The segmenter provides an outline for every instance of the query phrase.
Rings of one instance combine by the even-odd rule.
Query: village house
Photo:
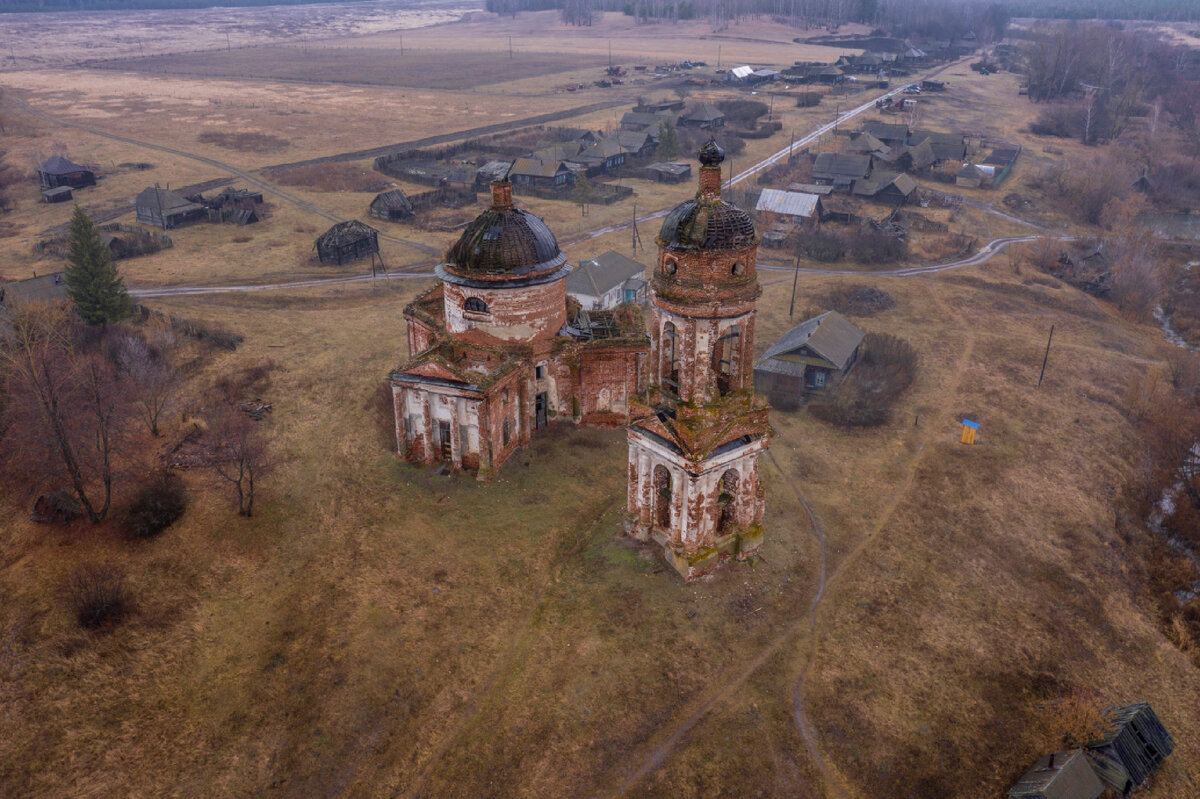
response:
[[[711,104],[704,105],[686,114],[679,119],[678,126],[682,128],[695,128],[707,130],[723,127],[725,120],[725,114]]]
[[[604,426],[620,426],[627,416],[631,396],[645,389],[647,340],[638,315],[623,317],[610,311],[572,312],[565,282],[573,270],[544,221],[514,205],[511,182],[492,184],[492,204],[467,227],[435,271],[439,282],[403,310],[411,358],[390,375],[395,411],[397,452],[415,463],[443,463],[449,468],[475,470],[481,480],[491,477],[517,449],[528,444],[537,432],[556,420]]]
[[[853,194],[869,198],[874,201],[894,206],[900,206],[907,202],[919,186],[911,176],[904,173],[886,172],[877,172],[869,179],[855,181],[853,188]]]
[[[761,223],[766,224],[791,224],[799,222],[818,223],[824,214],[821,197],[817,194],[767,189],[762,189],[755,210]]]
[[[61,187],[80,188],[95,185],[96,181],[94,172],[86,167],[79,165],[60,155],[53,155],[36,168],[36,172],[41,188],[46,189],[52,189]]]
[[[379,219],[392,222],[401,221],[411,218],[414,213],[413,204],[401,189],[394,189],[378,194],[370,204],[369,212],[370,216]]]
[[[686,181],[691,179],[692,173],[691,165],[685,162],[657,162],[645,167],[650,178],[662,183],[677,183]]]
[[[1085,749],[1094,770],[1102,782],[1122,796],[1126,796],[1133,790],[1143,785],[1175,748],[1174,741],[1150,705],[1144,702],[1110,709],[1104,713],[1108,728],[1099,740],[1088,743]]]
[[[513,184],[554,189],[564,189],[574,184],[575,178],[574,173],[562,160],[552,160],[548,161],[530,157],[521,157],[515,161],[508,175]]]
[[[1096,776],[1085,754],[1077,749],[1072,751],[1051,753],[1040,758],[1007,793],[1008,799],[1097,799],[1105,789]]]
[[[618,130],[612,136],[624,151],[632,158],[646,158],[652,156],[658,145],[657,137],[647,132],[639,132]]]
[[[850,191],[855,181],[865,178],[871,174],[871,157],[867,155],[825,152],[818,154],[813,165],[812,175],[814,182],[820,185],[830,185],[837,190]]]
[[[43,202],[50,204],[54,203],[70,201],[73,199],[73,189],[69,186],[61,186],[42,190]]]
[[[638,132],[646,132],[657,136],[661,121],[668,120],[674,122],[675,118],[673,114],[667,113],[627,112],[622,116],[620,127],[624,130]]]
[[[204,206],[170,190],[156,187],[148,187],[137,196],[134,201],[137,221],[165,229],[169,229],[193,222],[208,219],[208,212]]]
[[[755,389],[766,395],[772,403],[781,407],[792,407],[805,396],[826,391],[849,373],[858,359],[865,334],[837,311],[829,311],[795,326],[767,349],[754,368]]]
[[[24,304],[32,303],[65,301],[68,295],[64,272],[59,271],[21,280],[0,282],[0,320],[11,314],[14,308]]]
[[[649,392],[635,398],[627,431],[629,449],[626,530],[638,539],[660,545],[666,558],[686,580],[701,577],[726,560],[753,558],[763,542],[764,495],[758,472],[758,458],[769,445],[768,406],[754,393],[751,369],[757,298],[762,292],[755,274],[758,244],[754,223],[745,212],[720,198],[723,151],[711,141],[700,150],[699,192],[667,213],[658,236],[658,257],[652,276],[652,313],[648,370]]]
[[[923,142],[928,141],[932,149],[936,162],[949,161],[964,161],[966,151],[966,137],[960,133],[947,133],[919,130],[913,130],[908,139],[908,144],[912,147],[919,145]]]
[[[591,310],[609,309],[625,303],[641,303],[646,299],[648,283],[643,279],[647,267],[612,250],[590,259],[581,261],[566,279],[566,287],[568,294],[575,297],[584,309]]]

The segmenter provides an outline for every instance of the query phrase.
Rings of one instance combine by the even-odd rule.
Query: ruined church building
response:
[[[761,547],[764,500],[756,463],[769,438],[767,406],[753,391],[753,332],[759,286],[756,275],[757,239],[752,221],[741,209],[720,199],[722,150],[712,141],[701,150],[699,192],[667,214],[658,238],[658,257],[652,278],[653,304],[649,338],[638,314],[583,310],[566,294],[565,279],[572,269],[543,220],[515,206],[510,182],[492,184],[492,205],[468,226],[437,269],[438,284],[404,308],[410,360],[391,374],[398,452],[417,464],[442,462],[489,479],[515,451],[554,419],[599,426],[626,426],[629,447],[626,531],[640,540],[660,543],[667,559],[687,580],[703,575],[725,560],[750,558]]]

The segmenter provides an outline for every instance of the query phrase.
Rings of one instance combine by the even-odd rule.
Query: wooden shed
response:
[[[46,203],[56,203],[69,201],[73,199],[73,189],[69,186],[61,186],[42,190],[43,201]]]
[[[322,263],[341,264],[378,254],[378,231],[357,220],[348,220],[334,225],[317,239],[314,246]]]
[[[1008,799],[1097,799],[1103,791],[1103,786],[1093,770],[1086,755],[1079,749],[1071,751],[1051,753],[1040,758],[1007,793]]]
[[[794,327],[768,348],[754,368],[754,389],[766,395],[771,403],[782,408],[793,406],[805,395],[823,392],[849,372],[858,359],[865,334],[837,311],[828,311]]]
[[[371,203],[369,212],[372,217],[387,221],[400,221],[410,218],[414,215],[413,204],[401,189],[394,189],[378,194]]]
[[[95,185],[96,181],[94,172],[86,167],[79,165],[60,155],[54,155],[38,166],[36,172],[42,189],[50,189],[64,186],[78,188]]]
[[[156,226],[165,229],[173,228],[191,222],[208,218],[208,208],[167,189],[148,187],[137,196],[134,201],[137,221]]]
[[[1149,704],[1144,702],[1108,710],[1105,714],[1109,727],[1101,738],[1088,744],[1086,750],[1096,773],[1102,781],[1114,790],[1123,795],[1142,785],[1174,749],[1174,741]]]

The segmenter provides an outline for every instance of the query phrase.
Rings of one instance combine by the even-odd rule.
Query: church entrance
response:
[[[547,393],[543,392],[537,394],[535,398],[535,429],[541,429],[547,425],[547,410],[548,402]]]
[[[440,449],[442,459],[448,461],[452,459],[452,451],[450,427],[449,422],[439,421],[438,424]]]

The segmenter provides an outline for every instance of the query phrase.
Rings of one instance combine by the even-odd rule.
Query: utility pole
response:
[[[1037,387],[1039,388],[1042,383],[1047,363],[1055,325],[1052,324],[1048,340],[1043,362],[1039,376]]]
[[[636,255],[640,246],[644,249],[637,225],[637,220],[636,205],[634,203],[632,221],[632,248],[634,255]]]
[[[231,51],[231,43],[230,36],[228,32],[226,32],[227,44],[227,51]]]
[[[798,253],[795,257],[795,264],[794,279],[789,310],[789,319],[792,318],[794,310],[794,304],[798,280],[799,268],[799,257]]]
[[[611,38],[608,42],[608,66],[611,71],[613,65],[612,61],[612,57]]]
[[[794,128],[793,128],[790,135],[788,155],[788,163],[791,163],[793,153],[794,141]]]
[[[719,43],[718,48],[717,67],[720,68],[721,64],[721,46]]]
[[[834,126],[833,131],[836,136],[838,124],[840,119],[840,103],[835,106],[835,111]]]
[[[773,113],[774,93],[772,93],[770,97],[770,104],[769,108],[768,121],[773,121]]]
[[[401,33],[399,36],[399,46],[400,56],[403,57],[404,53],[403,36]]]
[[[514,59],[513,58],[512,38],[510,34],[508,37],[509,52],[510,60]]]

